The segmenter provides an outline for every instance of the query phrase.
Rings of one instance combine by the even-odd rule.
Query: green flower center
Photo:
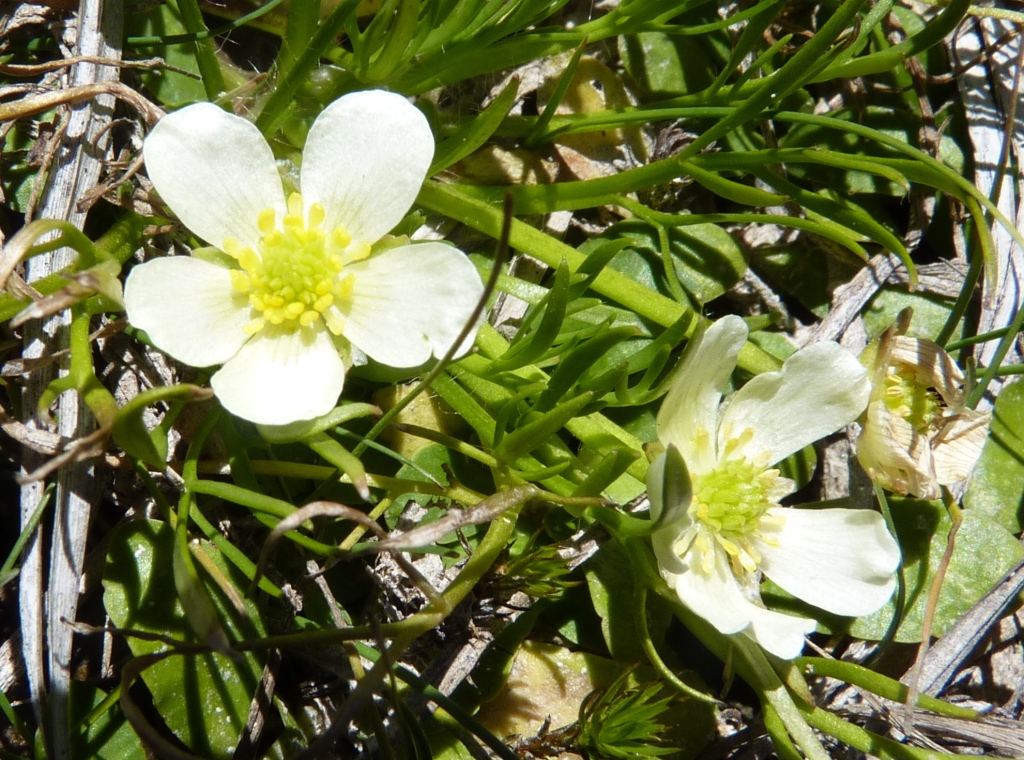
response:
[[[278,227],[274,208],[269,208],[260,213],[257,222],[262,235],[256,251],[231,238],[224,242],[224,250],[239,262],[241,269],[231,269],[232,286],[239,292],[247,294],[256,316],[242,328],[249,334],[255,334],[269,325],[295,329],[311,326],[323,317],[328,328],[336,335],[341,335],[345,324],[333,305],[351,295],[354,284],[353,274],[342,274],[346,264],[366,258],[370,251],[369,245],[363,244],[350,249],[351,237],[342,225],[326,232],[322,227],[326,212],[320,204],[312,204],[304,218],[304,203],[300,194],[294,192],[288,199],[286,213]]]
[[[690,511],[697,523],[691,545],[699,554],[698,566],[709,574],[715,566],[715,543],[726,552],[737,576],[756,571],[761,556],[754,546],[754,539],[759,537],[762,523],[769,508],[775,505],[773,498],[779,475],[778,469],[768,470],[746,459],[730,459],[726,458],[711,472],[693,477],[693,500]]]
[[[933,388],[927,387],[916,379],[915,372],[911,369],[899,369],[888,374],[885,380],[884,402],[893,413],[906,420],[919,432],[927,432],[941,416],[944,405],[939,395]]]

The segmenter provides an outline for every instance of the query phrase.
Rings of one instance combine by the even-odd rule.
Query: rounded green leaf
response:
[[[170,656],[145,670],[142,678],[152,695],[154,707],[173,733],[195,753],[208,758],[229,758],[246,724],[252,698],[260,679],[262,667],[253,653],[246,653],[233,660],[218,654]],[[136,521],[118,526],[112,533],[103,579],[105,607],[114,625],[168,636],[187,641],[195,640],[180,603],[175,595],[172,571],[173,531],[164,523],[156,521]],[[242,631],[237,614],[213,583],[207,585],[228,635],[233,638],[260,634]],[[139,656],[167,649],[164,643],[127,637],[132,653]],[[213,546],[202,546],[226,574],[230,575]],[[253,621],[258,620],[258,610],[250,603],[247,610]]]
[[[989,434],[974,472],[969,481],[964,503],[969,509],[983,513],[1016,535],[1024,528],[1024,384],[1016,383],[1005,388],[996,401]]]

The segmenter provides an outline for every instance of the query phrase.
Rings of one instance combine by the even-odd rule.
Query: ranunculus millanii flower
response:
[[[899,334],[909,323],[909,316],[890,328],[864,351],[861,360],[869,369],[873,388],[858,440],[858,458],[867,473],[883,487],[896,493],[927,499],[939,499],[942,485],[952,485],[969,477],[980,455],[988,433],[990,414],[965,407],[963,393],[964,375],[949,354],[932,341]]]
[[[284,424],[325,414],[337,403],[351,359],[360,352],[387,366],[410,369],[446,352],[458,337],[483,291],[479,274],[461,251],[439,242],[371,248],[403,218],[420,190],[434,152],[433,136],[423,115],[402,96],[378,90],[348,94],[328,106],[313,123],[303,153],[299,191],[286,198],[272,151],[254,124],[208,103],[191,105],[161,119],[144,142],[144,159],[154,187],[187,228],[228,256],[229,267],[187,255],[159,258],[134,267],[126,281],[125,298],[129,322],[146,331],[155,345],[183,363],[200,367],[223,365],[212,377],[211,386],[224,407],[240,417],[262,424]]]
[[[658,526],[652,538],[661,573],[685,605],[724,633],[745,633],[778,657],[793,658],[801,652],[804,634],[815,629],[815,621],[765,609],[758,590],[762,574],[799,599],[837,615],[858,616],[878,610],[892,595],[900,552],[878,512],[862,509],[802,509],[781,507],[779,501],[794,491],[794,484],[771,466],[856,419],[865,407],[870,389],[866,372],[856,358],[836,343],[819,343],[794,353],[779,371],[756,376],[723,403],[723,395],[749,331],[741,318],[729,315],[711,325],[689,350],[656,419],[659,441],[680,451],[692,480],[692,501]],[[665,466],[660,459],[652,463],[648,483],[652,519],[658,520],[666,508],[659,469]]]

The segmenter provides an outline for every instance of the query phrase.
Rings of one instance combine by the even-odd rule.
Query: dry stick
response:
[[[922,622],[921,641],[917,658],[912,668],[909,680],[902,727],[903,733],[909,735],[913,728],[913,720],[916,703],[920,692],[919,685],[920,674],[929,651],[932,622],[935,614],[942,586],[955,546],[955,537],[962,523],[962,512],[947,492],[948,508],[952,523],[949,532],[945,549],[929,589],[926,607]]]
[[[57,472],[49,555],[44,572],[44,529],[34,532],[22,569],[19,601],[23,632],[23,653],[33,705],[51,760],[68,760],[71,750],[68,732],[73,633],[62,620],[75,619],[95,482],[89,465],[69,464]],[[107,80],[116,79],[118,69],[81,62],[71,68],[69,89],[0,104],[0,121],[17,118],[40,106],[46,108],[72,103],[81,104],[72,109],[46,185],[42,214],[47,217],[66,220],[81,228],[86,218],[74,208],[78,198],[97,182],[108,140],[96,139],[112,116],[114,101]],[[118,60],[121,53],[109,43],[121,39],[122,4],[117,0],[83,0],[79,11],[76,53]],[[23,356],[37,358],[69,345],[69,319],[66,313],[26,326]],[[85,438],[92,430],[92,416],[77,394],[64,394],[59,401],[59,435],[73,439]],[[27,263],[30,282],[68,267],[75,253],[67,248],[40,255]],[[31,417],[52,373],[47,371],[30,375],[23,400],[30,426],[37,427]],[[36,481],[21,486],[21,512],[23,524],[36,505],[46,484]],[[34,470],[39,464],[38,455],[26,451],[24,470]]]
[[[82,63],[136,69],[153,69],[160,68],[195,79],[201,79],[198,75],[191,71],[170,65],[160,58],[114,61],[110,59],[97,56],[84,55],[71,57],[39,64],[0,64],[0,74],[29,77],[36,76]]]
[[[1005,611],[1024,589],[1024,560],[1004,575],[994,588],[980,600],[963,616],[930,648],[928,660],[921,668],[917,678],[921,692],[937,697],[947,686],[988,633],[999,621]],[[904,681],[911,677],[912,672],[908,671]]]
[[[39,114],[59,106],[85,103],[106,95],[112,95],[132,105],[144,118],[150,127],[166,114],[163,110],[131,88],[119,82],[95,82],[52,91],[38,95],[26,96],[17,100],[0,104],[0,121],[10,121]]]

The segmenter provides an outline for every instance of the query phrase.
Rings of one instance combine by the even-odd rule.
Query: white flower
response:
[[[941,488],[967,479],[979,458],[988,434],[990,414],[965,407],[963,391],[964,375],[950,355],[932,341],[898,334],[909,326],[909,317],[902,318],[864,351],[860,360],[870,369],[873,389],[858,441],[858,458],[867,473],[883,487],[894,492],[930,500],[941,498]]]
[[[312,126],[303,154],[299,192],[286,199],[272,151],[254,124],[206,102],[187,107],[162,118],[144,142],[144,157],[150,178],[163,199],[191,231],[228,255],[230,267],[187,256],[159,258],[133,268],[125,284],[125,302],[130,323],[146,331],[155,345],[183,363],[200,367],[223,364],[210,385],[226,409],[250,421],[275,425],[313,418],[332,410],[343,387],[347,359],[360,351],[388,367],[412,368],[446,352],[456,340],[484,289],[478,273],[462,252],[444,244],[431,242],[393,247],[371,254],[371,247],[404,217],[419,191],[433,156],[434,140],[424,116],[403,97],[381,90],[345,95],[323,111]]]
[[[675,383],[656,418],[659,441],[680,451],[692,480],[692,500],[687,504],[665,504],[664,459],[654,461],[647,480],[653,520],[666,516],[652,537],[662,574],[685,605],[724,633],[744,632],[777,657],[792,658],[801,652],[804,634],[814,631],[815,621],[767,610],[760,601],[759,584],[762,573],[788,592],[813,605],[838,615],[857,616],[874,612],[888,600],[895,587],[894,575],[900,552],[878,512],[853,509],[797,509],[780,507],[778,501],[795,490],[793,482],[780,476],[773,464],[855,420],[865,407],[870,389],[865,370],[852,355],[836,343],[819,343],[794,353],[779,371],[757,375],[723,404],[722,397],[749,331],[741,318],[730,315],[713,324],[688,350]]]

